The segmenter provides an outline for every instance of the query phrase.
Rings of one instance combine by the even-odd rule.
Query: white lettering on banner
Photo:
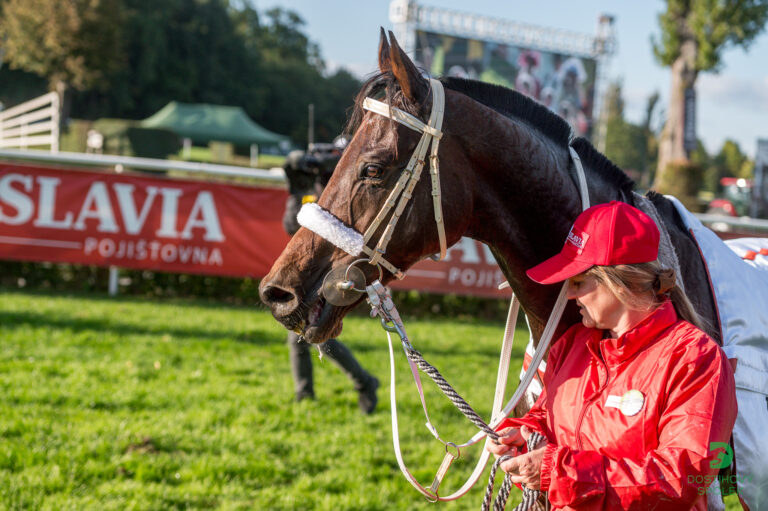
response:
[[[73,218],[73,214],[71,211],[66,213],[63,220],[58,221],[54,219],[56,196],[56,189],[61,180],[57,178],[38,176],[37,181],[40,186],[39,205],[37,218],[34,222],[34,226],[41,227],[59,229],[69,229],[72,224]]]
[[[160,261],[167,263],[177,263],[214,266],[224,266],[223,257],[219,248],[212,248],[196,246],[178,245],[171,243],[161,243],[157,241],[148,242],[142,239],[138,240],[116,240],[109,238],[100,238],[86,237],[83,249],[85,255],[99,254],[99,257],[117,259]]]
[[[485,261],[490,264],[497,264],[496,260],[489,246],[482,244],[483,250],[485,257]]]
[[[37,216],[32,225],[42,228],[85,231],[89,220],[97,222],[96,231],[107,233],[117,233],[121,231],[116,213],[119,212],[125,234],[136,235],[142,232],[159,195],[160,217],[155,235],[164,238],[191,240],[196,229],[203,229],[203,241],[214,242],[224,242],[226,238],[223,233],[213,193],[205,190],[198,192],[183,228],[178,231],[179,205],[183,193],[182,189],[151,186],[145,188],[146,196],[142,204],[138,205],[135,195],[136,185],[128,183],[115,183],[111,185],[118,202],[114,205],[106,183],[102,181],[92,181],[83,202],[78,206],[57,204],[57,195],[62,179],[57,177],[35,176],[18,173],[8,173],[0,178],[0,222],[9,225],[22,225],[32,220],[37,206]],[[36,198],[32,195],[35,181],[40,188]],[[161,250],[148,245],[149,250]],[[57,214],[57,207],[65,209]]]
[[[182,193],[180,189],[174,189],[164,188],[160,191],[163,197],[161,219],[161,227],[155,234],[159,237],[177,238],[178,234],[176,227],[177,220],[178,200]]]
[[[136,207],[133,196],[134,185],[130,184],[117,183],[112,186],[117,195],[118,201],[120,208],[126,233],[131,234],[138,234],[142,229],[154,200],[158,190],[153,186],[146,187],[147,196],[139,214],[137,216]]]
[[[187,222],[181,234],[181,239],[192,239],[191,229],[197,227],[205,228],[205,234],[203,239],[206,241],[223,241],[224,239],[219,222],[217,213],[211,192],[206,191],[201,191],[198,195],[192,209]],[[197,218],[198,214],[202,217],[198,220]]]
[[[33,181],[31,176],[16,174],[8,174],[0,179],[0,202],[3,202],[12,208],[16,210],[16,216],[10,216],[4,212],[4,208],[0,204],[0,223],[5,223],[9,225],[20,225],[26,223],[32,217],[34,204],[29,197],[12,187],[13,182],[20,183],[25,191],[30,192],[32,188]]]
[[[448,282],[451,284],[459,283],[466,287],[496,287],[498,283],[504,281],[504,276],[500,269],[492,270],[488,270],[468,268],[451,267],[448,272]]]
[[[497,263],[489,247],[468,237],[463,237],[455,244],[447,249],[445,261],[451,261],[456,251],[461,252],[460,262],[470,264],[478,264],[483,262],[478,247],[478,242],[482,246],[484,259],[486,263],[493,264]]]
[[[460,260],[463,263],[477,264],[481,262],[476,242],[470,238],[462,237],[459,241],[447,250],[446,254],[445,261],[450,261],[452,258],[456,249],[462,253]]]
[[[85,220],[90,218],[97,219],[99,223],[97,230],[101,232],[106,232],[115,233],[119,231],[116,223],[114,214],[107,190],[106,186],[103,182],[95,181],[92,184],[84,201],[77,219],[73,227],[76,230],[86,230]]]

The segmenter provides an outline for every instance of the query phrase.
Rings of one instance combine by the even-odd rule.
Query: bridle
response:
[[[440,247],[439,260],[444,259],[447,248],[444,223],[442,213],[438,154],[439,142],[443,134],[441,130],[443,121],[445,101],[442,83],[435,79],[429,79],[433,99],[431,113],[427,124],[407,112],[371,98],[366,98],[363,103],[363,108],[393,120],[423,134],[422,135],[409,161],[385,203],[363,236],[364,251],[371,256],[369,263],[374,265],[380,262],[398,278],[402,278],[402,272],[396,269],[392,272],[391,265],[383,257],[400,216],[411,197],[414,188],[419,179],[425,163],[425,157],[430,144],[431,150],[429,158],[434,215],[437,228]],[[366,251],[367,244],[394,206],[394,211],[374,250]]]
[[[378,279],[366,287],[365,278],[355,265],[362,262],[378,267],[381,278],[381,266],[401,280],[405,275],[383,257],[401,214],[408,203],[425,164],[425,157],[430,146],[431,150],[429,157],[434,214],[440,246],[439,260],[444,258],[447,250],[441,203],[438,153],[445,103],[443,86],[438,80],[429,79],[433,99],[431,114],[426,124],[411,114],[371,98],[365,98],[363,108],[400,123],[422,134],[414,152],[384,204],[363,235],[347,226],[331,213],[314,203],[305,204],[297,217],[299,223],[353,256],[368,255],[367,259],[357,259],[341,272],[329,272],[322,287],[328,301],[336,305],[345,305],[355,302],[361,293],[367,293],[373,314],[378,315],[389,339],[391,371],[391,387],[393,442],[398,463],[407,480],[429,500],[454,500],[462,496],[476,483],[489,458],[489,453],[485,448],[472,475],[458,491],[446,497],[438,495],[439,487],[452,461],[458,457],[461,449],[474,444],[489,435],[483,429],[462,445],[444,441],[429,420],[414,353],[420,356],[410,343],[403,324],[388,292]],[[431,486],[425,489],[406,468],[400,451],[395,392],[394,357],[390,331],[398,334],[408,359],[427,419],[427,429],[446,446],[446,454]],[[513,295],[507,320],[501,355],[491,421],[485,428],[495,429],[520,401],[536,373],[558,325],[567,300],[565,296],[567,284],[564,282],[530,364],[513,396],[502,408],[513,335],[519,308],[519,300]],[[584,210],[589,207],[589,198],[583,169],[577,152],[569,144],[569,150],[577,175],[577,182]],[[375,247],[371,248],[368,244],[391,211],[391,217]],[[433,375],[428,373],[445,391]],[[457,404],[465,415],[470,416]]]

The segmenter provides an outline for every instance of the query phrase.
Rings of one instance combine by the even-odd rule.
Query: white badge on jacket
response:
[[[644,396],[640,391],[632,389],[628,391],[622,396],[609,395],[606,400],[605,407],[612,407],[617,408],[626,416],[634,416],[642,409],[644,402]]]

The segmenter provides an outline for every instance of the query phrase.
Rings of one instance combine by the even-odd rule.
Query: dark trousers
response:
[[[299,341],[299,335],[289,331],[287,342],[290,348],[291,367],[294,381],[295,392],[297,398],[314,396],[313,379],[312,352],[316,347],[304,341]],[[318,346],[324,357],[328,358],[336,365],[351,379],[356,390],[361,390],[371,379],[371,375],[362,367],[348,348],[336,339],[331,339]]]

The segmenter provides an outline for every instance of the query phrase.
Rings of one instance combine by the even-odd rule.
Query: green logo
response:
[[[710,468],[718,469],[728,467],[730,466],[733,458],[733,452],[731,447],[728,443],[722,442],[711,442],[709,447],[710,451],[714,451],[723,448],[726,450],[717,453],[717,458],[710,462]]]

